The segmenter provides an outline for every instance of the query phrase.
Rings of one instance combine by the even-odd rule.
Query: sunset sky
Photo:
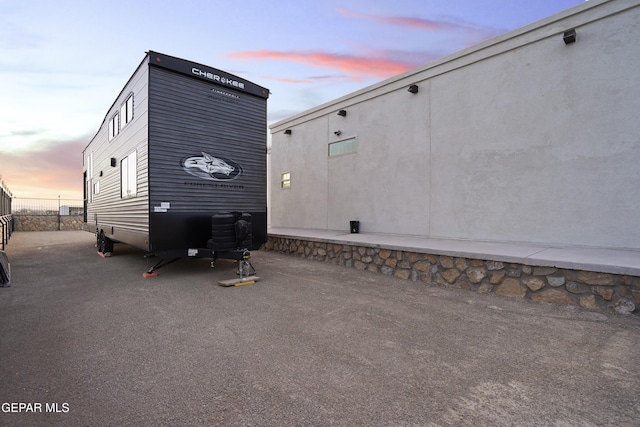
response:
[[[34,0],[28,1],[0,0],[0,178],[15,197],[82,198],[82,151],[99,128],[107,111],[149,49],[211,66],[232,73],[270,89],[272,94],[268,102],[268,122],[272,123],[496,36],[521,27],[582,3],[584,0],[240,0],[233,1],[203,0],[160,1],[146,0],[73,1],[69,0]]]

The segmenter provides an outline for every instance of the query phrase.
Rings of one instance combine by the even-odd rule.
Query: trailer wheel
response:
[[[98,252],[103,253],[104,245],[104,235],[103,231],[101,231],[98,233],[97,240],[97,246]]]
[[[114,251],[113,250],[114,242],[109,238],[105,236],[104,239],[104,244],[103,246],[105,253],[111,254],[110,253]]]
[[[113,241],[107,237],[105,236],[103,231],[101,231],[98,238],[98,252],[99,252],[105,255],[110,254],[113,250]]]

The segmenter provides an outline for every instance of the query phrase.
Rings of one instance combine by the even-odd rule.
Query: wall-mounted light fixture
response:
[[[333,133],[337,136],[340,136],[342,132],[339,130],[338,130]]]
[[[110,158],[110,166],[112,167],[116,167],[117,162],[116,158],[112,158],[114,157]]]
[[[338,111],[337,115],[344,117],[348,114],[347,113],[345,109]]]
[[[564,43],[568,45],[569,44],[574,43],[576,40],[576,31],[575,29],[571,29],[564,32],[563,37]]]
[[[416,84],[409,86],[408,91],[409,92],[413,94],[414,94],[418,93],[419,89],[418,85],[414,85]]]
[[[291,129],[286,129],[284,132],[285,135],[291,135],[292,133]]]

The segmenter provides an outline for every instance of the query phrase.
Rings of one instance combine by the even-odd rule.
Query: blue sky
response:
[[[583,0],[328,0],[321,1],[291,0],[183,0],[179,1],[125,0],[94,1],[48,0],[0,0],[0,178],[16,197],[82,198],[82,150],[97,131],[108,109],[149,49],[211,66],[237,75],[270,89],[268,121],[272,123],[460,50],[487,39],[521,27],[582,3]]]

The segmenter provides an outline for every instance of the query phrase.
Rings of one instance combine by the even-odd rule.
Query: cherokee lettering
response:
[[[244,83],[239,81],[220,76],[216,74],[193,67],[191,71],[194,75],[206,78],[224,84],[244,89],[245,87]]]

